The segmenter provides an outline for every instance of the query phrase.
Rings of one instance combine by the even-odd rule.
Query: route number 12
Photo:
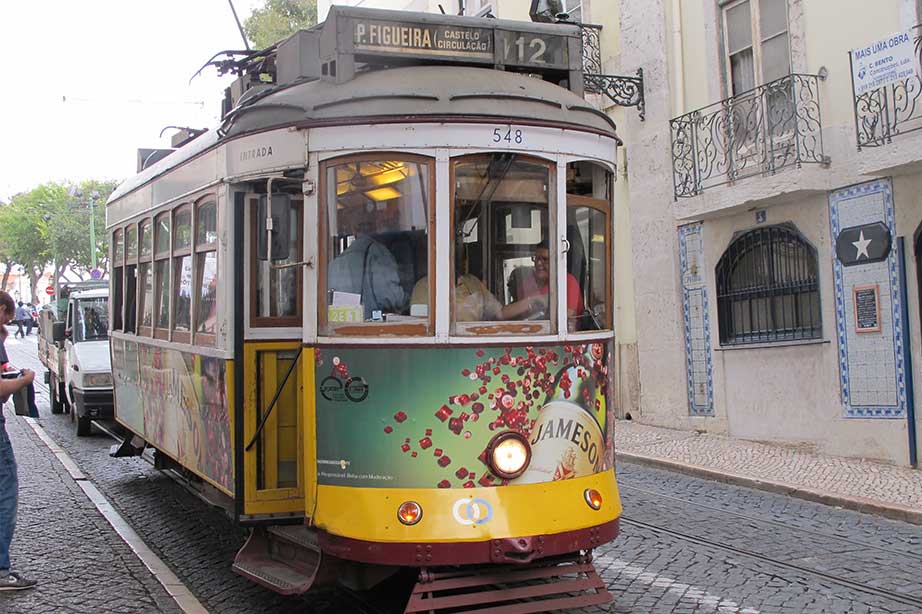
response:
[[[501,142],[520,144],[524,143],[524,132],[520,129],[514,129],[510,127],[502,128],[497,127],[493,129],[492,138],[492,143],[503,143]]]

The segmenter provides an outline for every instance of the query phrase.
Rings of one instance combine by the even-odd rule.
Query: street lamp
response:
[[[94,190],[88,196],[87,204],[88,202],[90,221],[89,219],[90,237],[91,270],[95,270],[97,266],[97,262],[95,224],[95,216],[94,207],[95,201],[99,199],[100,193]],[[81,188],[77,186],[73,186],[68,191],[71,196],[80,199],[84,196]]]

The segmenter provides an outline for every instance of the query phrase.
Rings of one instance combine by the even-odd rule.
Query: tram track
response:
[[[737,547],[716,541],[638,520],[622,515],[621,520],[621,525],[633,526],[660,534],[666,535],[679,540],[766,563],[778,567],[824,580],[860,593],[870,595],[916,608],[922,611],[922,599],[909,595],[890,590],[882,589],[805,566],[789,562],[753,551]]]
[[[764,524],[807,535],[838,541],[853,546],[858,546],[896,556],[906,557],[922,561],[922,553],[917,553],[907,550],[900,550],[886,547],[832,533],[812,530],[791,525],[780,521],[756,517],[697,502],[672,495],[668,495],[628,484],[619,479],[619,490],[631,490],[648,495],[697,507],[712,513],[717,513],[751,522]]]

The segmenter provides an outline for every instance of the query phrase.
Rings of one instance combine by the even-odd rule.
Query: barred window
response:
[[[819,338],[822,333],[818,276],[817,252],[792,225],[780,225],[751,230],[735,238],[722,256],[716,268],[716,278],[720,340],[721,345],[733,345]]]

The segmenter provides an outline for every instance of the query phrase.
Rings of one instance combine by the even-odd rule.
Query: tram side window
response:
[[[256,253],[258,243],[257,236],[257,228],[265,229],[265,223],[259,220],[259,201],[254,199],[251,208],[252,243],[256,290],[251,301],[251,311],[254,325],[280,325],[301,326],[301,269],[294,265],[302,260],[302,245],[303,225],[302,218],[303,200],[290,200],[289,218],[285,227],[288,233],[288,258],[280,260],[261,260]]]
[[[170,232],[171,228],[169,211],[156,216],[154,227],[154,295],[153,312],[154,320],[154,336],[164,339],[168,337],[169,322],[170,254],[171,245]]]
[[[432,162],[423,158],[390,157],[354,158],[329,162],[325,168],[326,226],[326,286],[321,294],[321,313],[326,316],[325,333],[362,334],[365,326],[392,328],[395,334],[425,335],[431,331],[428,305],[433,286],[429,277],[431,190]],[[415,303],[410,297],[421,297]]]
[[[217,298],[218,269],[217,264],[217,207],[215,201],[211,200],[197,205],[195,225],[195,246],[196,256],[195,269],[196,273],[197,303],[195,308],[196,332],[196,341],[210,341],[215,332],[218,309]]]
[[[174,211],[173,224],[173,265],[172,278],[173,290],[172,294],[173,302],[173,339],[188,343],[191,326],[191,318],[193,277],[191,248],[192,230],[191,207],[185,205]]]
[[[567,227],[566,234],[569,245],[567,256],[567,267],[568,279],[574,280],[579,293],[578,301],[567,300],[577,306],[573,309],[568,309],[568,328],[570,332],[611,329],[612,313],[611,201],[612,174],[604,167],[593,162],[582,161],[567,164]]]
[[[454,331],[459,334],[552,333],[555,329],[556,310],[555,257],[556,251],[549,225],[550,164],[511,153],[459,157],[453,161],[454,239],[453,245],[454,283],[452,314]],[[484,321],[529,321],[531,326],[483,325]]]
[[[123,289],[124,239],[122,230],[116,230],[113,234],[112,244],[113,246],[113,257],[112,291],[113,299],[112,303],[113,315],[113,329],[118,330],[122,330]]]
[[[139,229],[139,284],[139,333],[150,335],[152,326],[153,316],[152,302],[153,290],[151,260],[153,248],[152,224],[149,219],[142,222]]]
[[[136,332],[137,312],[137,270],[138,248],[138,231],[137,226],[131,224],[126,231],[125,254],[125,273],[124,290],[125,298],[124,331],[131,333]]]

